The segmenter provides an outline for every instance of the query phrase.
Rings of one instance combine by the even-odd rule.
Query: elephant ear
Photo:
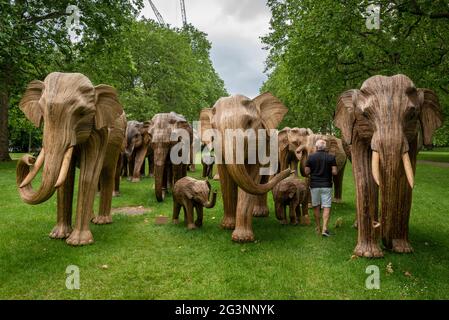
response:
[[[288,110],[283,104],[280,100],[270,93],[267,92],[260,95],[252,100],[259,112],[264,125],[265,129],[269,130],[272,129],[276,129],[279,124],[283,119]]]
[[[418,89],[417,88],[421,103],[421,107],[420,122],[422,130],[423,138],[423,142],[426,147],[432,145],[432,137],[436,129],[441,127],[443,120],[443,116],[441,108],[438,97],[432,90],[426,89]]]
[[[280,150],[283,150],[288,147],[289,141],[288,136],[291,129],[292,128],[287,127],[278,132],[278,146]]]
[[[19,104],[19,107],[25,115],[36,127],[40,127],[42,121],[43,115],[42,110],[39,104],[40,99],[45,86],[43,82],[38,80],[34,80],[28,84],[27,88]]]
[[[99,85],[95,87],[95,106],[96,104],[95,123],[96,129],[100,129],[106,127],[110,128],[113,127],[115,121],[123,112],[123,108],[118,99],[117,91],[113,87],[106,85]]]
[[[340,96],[338,101],[334,118],[335,125],[341,130],[343,138],[348,145],[352,145],[352,139],[355,120],[355,108],[357,101],[357,97],[361,91],[357,90],[348,90]]]

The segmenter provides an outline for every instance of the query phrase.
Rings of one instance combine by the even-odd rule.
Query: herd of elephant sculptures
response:
[[[225,229],[232,229],[232,240],[239,242],[253,241],[252,217],[268,216],[267,193],[272,189],[277,219],[287,225],[286,206],[290,206],[289,216],[291,224],[308,223],[308,182],[304,170],[308,157],[314,150],[316,139],[326,139],[329,153],[335,154],[339,174],[334,177],[334,200],[341,201],[344,169],[347,159],[351,159],[356,188],[356,198],[358,239],[354,254],[365,257],[383,257],[380,241],[387,250],[404,253],[413,251],[407,236],[417,154],[422,144],[431,145],[433,132],[442,125],[442,112],[436,94],[430,90],[417,88],[405,74],[390,77],[374,76],[365,81],[360,90],[350,90],[343,93],[337,102],[334,123],[341,130],[343,141],[331,135],[318,135],[305,128],[284,128],[278,132],[279,171],[273,176],[260,175],[261,164],[216,163],[225,213],[221,225]],[[20,196],[27,204],[38,204],[48,200],[57,190],[57,222],[50,234],[50,238],[65,239],[69,245],[84,245],[93,243],[93,237],[89,227],[89,223],[102,224],[112,223],[111,204],[113,194],[118,195],[120,176],[127,176],[134,182],[139,182],[146,157],[149,165],[148,173],[155,178],[155,195],[158,202],[164,201],[166,192],[171,188],[173,193],[173,222],[178,223],[180,209],[184,208],[186,226],[191,230],[202,225],[203,207],[210,208],[216,204],[217,193],[211,190],[209,182],[187,177],[188,169],[193,170],[193,153],[190,145],[190,165],[185,163],[175,164],[170,161],[170,153],[175,143],[169,137],[178,129],[186,130],[193,142],[195,133],[188,121],[181,115],[173,112],[157,114],[147,122],[127,121],[115,89],[106,85],[94,86],[86,76],[78,73],[51,73],[43,81],[31,81],[18,106],[37,128],[43,123],[43,139],[42,148],[37,159],[27,154],[18,161],[16,176]],[[252,99],[239,95],[220,98],[212,108],[203,109],[200,114],[201,130],[214,129],[222,133],[229,129],[275,130],[289,110],[269,92]],[[80,169],[75,223],[72,228],[72,207],[76,166]],[[31,183],[42,167],[42,180],[38,189],[33,189]],[[203,163],[203,177],[212,178],[212,164]],[[101,193],[97,217],[93,213],[94,199],[98,189]],[[227,150],[225,145],[234,142],[224,140],[223,153]],[[208,145],[211,141],[202,140],[203,145]],[[194,208],[198,214],[194,222]]]

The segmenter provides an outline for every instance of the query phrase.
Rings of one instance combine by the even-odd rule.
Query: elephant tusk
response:
[[[414,187],[414,175],[413,170],[408,152],[405,152],[402,157],[404,168],[408,182],[411,188],[413,189]]]
[[[31,183],[31,182],[35,177],[41,168],[45,158],[45,153],[43,148],[42,148],[40,153],[35,162],[33,167],[26,177],[22,182],[19,187],[20,188],[22,188]]]
[[[380,162],[380,156],[378,152],[376,151],[372,151],[372,174],[375,181],[378,186],[380,185],[380,172],[379,168]]]
[[[65,153],[61,168],[55,187],[56,188],[60,187],[65,181],[67,175],[71,160],[73,152],[73,147],[69,147]]]

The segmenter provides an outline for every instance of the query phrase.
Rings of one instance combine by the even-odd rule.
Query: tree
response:
[[[65,26],[66,18],[71,14],[66,12],[67,5],[75,3],[67,0],[59,1],[44,0],[28,1],[9,1],[1,0],[0,5],[0,66],[0,161],[6,161],[10,160],[8,149],[9,144],[8,117],[11,97],[18,93],[23,91],[29,81],[36,78],[41,79],[52,70],[68,71],[73,70],[78,51],[87,50],[93,52],[104,47],[110,37],[125,28],[128,23],[133,20],[143,5],[143,0],[128,1],[124,0],[111,1],[101,0],[96,1],[80,0],[75,2],[81,13],[81,28],[83,35],[81,41],[75,45],[71,42]]]
[[[406,74],[420,87],[433,88],[439,96],[446,115],[449,115],[449,78],[445,76],[449,71],[449,8],[446,1],[423,1],[413,0],[391,1],[325,0],[321,1],[305,0],[269,0],[268,5],[272,12],[270,34],[262,39],[270,53],[266,64],[269,77],[262,90],[271,90],[285,102],[290,110],[284,121],[285,126],[306,126],[318,131],[334,133],[333,114],[338,96],[347,89],[360,87],[363,81],[369,77],[378,74],[390,75],[398,73]],[[380,5],[381,29],[368,29],[366,25],[366,11],[369,4]],[[439,144],[449,128],[447,121],[435,136]]]

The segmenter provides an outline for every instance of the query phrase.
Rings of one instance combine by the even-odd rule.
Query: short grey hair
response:
[[[318,139],[320,140],[317,140],[315,145],[317,150],[322,151],[320,150],[325,150],[327,145],[326,141],[322,139]]]

